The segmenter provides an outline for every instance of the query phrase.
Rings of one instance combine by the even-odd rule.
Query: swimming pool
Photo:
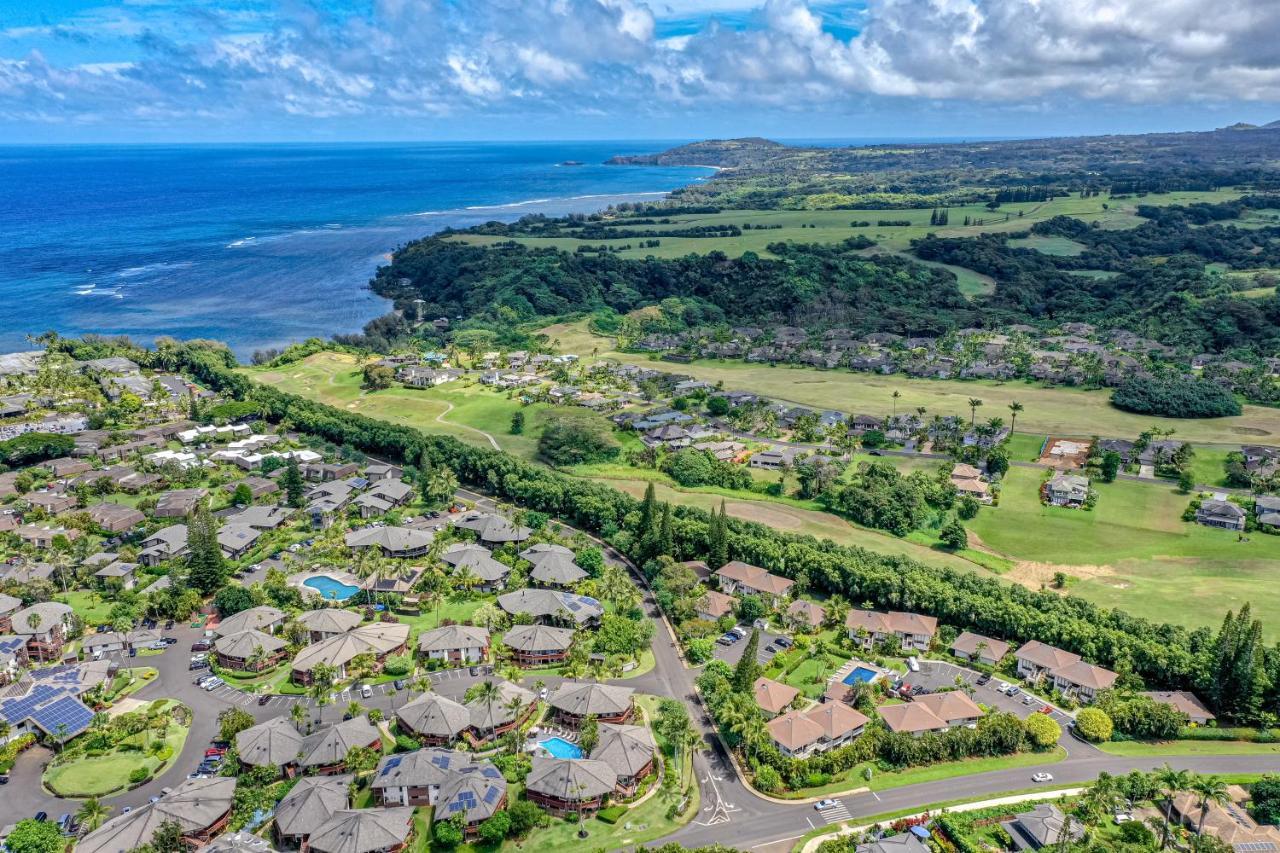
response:
[[[317,575],[303,580],[303,585],[319,592],[322,597],[327,600],[344,601],[359,592],[359,587],[342,583],[327,575]]]
[[[580,746],[560,737],[552,737],[537,742],[539,746],[556,758],[567,759],[583,759],[583,752]]]
[[[875,680],[878,676],[878,672],[859,666],[853,669],[843,680],[843,684],[850,685],[856,682],[869,683]]]

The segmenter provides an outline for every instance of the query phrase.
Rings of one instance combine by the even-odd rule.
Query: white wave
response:
[[[161,262],[140,266],[127,268],[116,273],[116,277],[120,279],[127,279],[158,272],[188,268],[194,266],[194,262],[185,261],[181,262]]]
[[[256,237],[251,236],[236,240],[228,244],[225,248],[236,248],[245,246],[256,241]]]
[[[498,210],[552,202],[558,200],[555,198],[538,198],[524,201],[494,205],[482,205],[469,206],[463,209],[473,211],[480,210]]]
[[[622,191],[613,193],[587,194],[570,196],[538,198],[514,202],[490,205],[474,205],[461,208],[438,210],[429,210],[408,214],[409,216],[420,217],[447,215],[469,212],[493,210],[502,210],[558,202],[608,198],[628,198],[642,196],[663,196],[668,195],[670,191],[645,191],[633,192]]]

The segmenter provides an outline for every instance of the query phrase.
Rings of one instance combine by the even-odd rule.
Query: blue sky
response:
[[[86,0],[0,0],[0,142],[653,138],[759,135],[794,138],[1027,136],[1210,128],[1241,120],[1261,123],[1280,119],[1280,4],[1272,0],[1219,0],[1208,15],[1202,0],[726,0],[131,0],[108,4]]]

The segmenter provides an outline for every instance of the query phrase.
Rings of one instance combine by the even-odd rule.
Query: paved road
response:
[[[632,571],[643,594],[643,608],[659,627],[654,638],[655,669],[646,674],[616,682],[643,692],[673,697],[687,703],[704,747],[694,755],[694,773],[702,792],[702,808],[690,824],[662,841],[676,840],[690,847],[718,843],[771,853],[788,849],[798,837],[823,824],[904,809],[921,809],[935,802],[1029,788],[1034,767],[988,773],[842,797],[837,807],[821,814],[805,803],[775,803],[751,793],[737,775],[693,688],[697,670],[685,667],[646,582],[625,557],[601,542],[606,560]],[[168,772],[136,790],[106,799],[116,815],[123,806],[139,806],[166,786],[174,786],[195,768],[217,729],[216,715],[225,707],[238,706],[260,721],[288,713],[294,703],[302,703],[314,723],[338,721],[353,694],[343,692],[331,706],[319,707],[308,697],[275,697],[261,707],[255,698],[227,686],[208,693],[195,686],[188,669],[190,645],[202,632],[182,624],[170,633],[180,641],[162,655],[129,661],[156,667],[160,677],[134,695],[140,699],[177,698],[195,710],[194,725],[181,755]],[[1128,758],[1111,756],[1064,735],[1067,759],[1043,767],[1055,776],[1054,784],[1091,781],[1102,771],[1120,775],[1134,769],[1150,770],[1166,762],[1201,773],[1280,772],[1280,756],[1255,756]],[[39,775],[50,754],[37,748],[20,756],[0,804],[0,822],[11,822],[44,810],[54,817],[77,809],[79,803],[52,797],[39,786]],[[434,691],[456,698],[484,676],[471,676],[467,670],[432,673]],[[385,684],[375,687],[374,698],[360,701],[367,708],[377,707],[389,715],[417,694]],[[952,665],[925,661],[925,677],[941,684],[952,683],[957,673],[973,679],[977,674]],[[1026,716],[1033,709],[986,688],[977,688],[977,700]],[[459,491],[459,495],[493,512],[493,502],[474,492]],[[554,689],[563,679],[547,677],[541,680]]]

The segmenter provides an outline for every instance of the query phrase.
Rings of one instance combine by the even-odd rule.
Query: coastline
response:
[[[12,222],[0,244],[0,294],[26,309],[0,321],[0,351],[24,351],[29,333],[127,335],[145,344],[163,336],[224,340],[243,361],[255,350],[356,331],[391,308],[367,287],[371,277],[397,247],[447,228],[457,229],[534,214],[552,216],[594,212],[613,204],[656,200],[714,174],[714,170],[683,166],[625,170],[605,168],[600,162],[628,142],[562,144],[482,143],[468,145],[226,147],[23,149],[25,183],[0,187],[0,224]],[[557,168],[566,157],[585,161],[583,168]],[[111,179],[120,169],[136,176],[131,184]]]

